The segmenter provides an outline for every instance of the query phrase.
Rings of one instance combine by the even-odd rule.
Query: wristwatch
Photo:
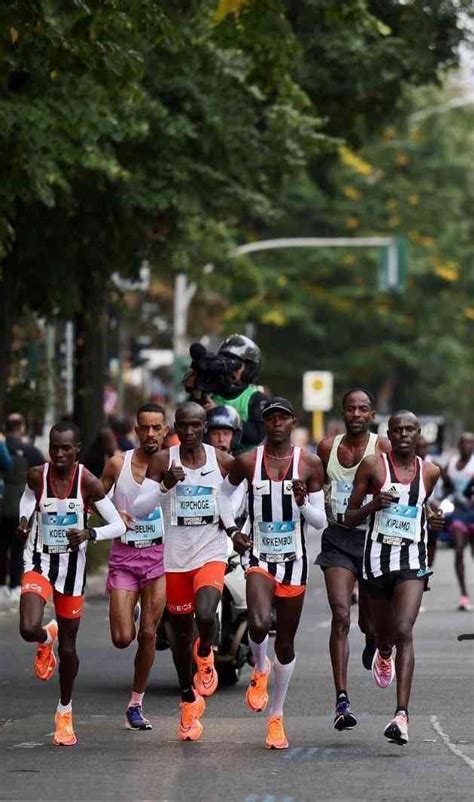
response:
[[[88,528],[89,537],[88,539],[93,542],[96,542],[97,540],[97,533],[94,528]]]
[[[226,528],[226,534],[232,539],[234,534],[238,532],[239,530],[240,532],[239,527],[234,525],[228,528]]]

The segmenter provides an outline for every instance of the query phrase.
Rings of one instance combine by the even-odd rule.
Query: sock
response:
[[[201,642],[199,642],[197,653],[199,657],[204,657],[202,658],[209,656],[209,655],[211,651],[211,646],[209,645],[206,646],[204,645],[201,646]]]
[[[51,635],[49,631],[45,626],[43,629],[46,634],[46,638],[45,639],[42,643],[42,645],[48,645],[52,643],[52,639]]]
[[[274,666],[274,681],[269,716],[281,716],[283,713],[283,707],[287,693],[291,677],[295,666],[296,658],[291,662],[287,664],[281,664],[275,655]]]
[[[408,709],[404,707],[398,707],[396,708],[395,717],[400,713],[402,713],[406,715],[408,721],[409,717],[408,712]]]
[[[138,693],[134,691],[132,691],[130,699],[127,708],[132,707],[130,706],[142,705],[143,697],[144,697],[144,693]]]
[[[61,704],[61,700],[60,702],[59,700],[57,708],[57,713],[61,713],[62,714],[67,713],[71,713],[72,711],[72,702],[71,700],[68,704],[64,705]]]
[[[249,634],[248,639],[249,643],[255,662],[255,667],[257,671],[262,672],[266,670],[266,662],[268,639],[269,641],[268,634],[260,644],[256,643],[252,639]]]
[[[336,692],[336,704],[344,699],[345,699],[345,701],[349,702],[348,696],[346,690],[339,690],[337,691]]]
[[[194,689],[192,686],[187,689],[181,689],[181,697],[183,702],[194,702],[196,699]]]

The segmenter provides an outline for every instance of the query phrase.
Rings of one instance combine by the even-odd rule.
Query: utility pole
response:
[[[197,290],[197,285],[193,282],[189,282],[185,273],[178,273],[175,278],[174,289],[173,337],[174,369],[175,402],[179,403],[186,397],[181,384],[183,373],[189,362],[189,340],[187,331],[188,325],[188,317],[190,304]]]

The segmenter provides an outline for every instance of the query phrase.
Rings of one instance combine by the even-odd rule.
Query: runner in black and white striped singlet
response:
[[[61,696],[56,713],[54,743],[69,746],[76,744],[72,720],[71,696],[78,667],[76,640],[83,603],[87,541],[112,538],[123,535],[125,526],[113,504],[105,495],[103,487],[99,480],[77,462],[80,446],[78,429],[73,424],[61,423],[51,429],[49,451],[52,463],[28,470],[27,483],[20,504],[20,529],[26,535],[32,522],[25,554],[25,571],[22,581],[20,612],[20,632],[25,641],[38,643],[34,665],[37,678],[48,681],[53,675],[57,663],[54,648],[58,635],[61,643],[60,660],[60,680]],[[96,529],[86,529],[85,524],[86,508],[92,502],[107,524]],[[45,605],[52,594],[57,618],[43,627],[42,623]]]
[[[247,602],[249,621],[249,641],[255,661],[255,667],[246,696],[247,704],[254,711],[264,710],[268,703],[267,688],[271,665],[266,653],[274,597],[277,613],[274,668],[275,682],[267,728],[266,747],[282,749],[289,747],[283,725],[283,705],[295,663],[294,640],[302,609],[307,578],[307,561],[305,543],[306,524],[322,529],[326,522],[322,489],[324,468],[318,456],[292,446],[291,437],[296,421],[292,405],[286,399],[274,397],[265,404],[262,411],[266,434],[265,444],[235,460],[217,495],[220,514],[228,534],[232,536],[235,548],[241,553],[247,576]],[[248,484],[248,505],[250,537],[237,529],[232,509],[232,498],[236,490],[245,479]]]
[[[414,664],[412,631],[431,570],[427,567],[427,517],[432,528],[442,528],[443,516],[427,507],[426,503],[440,475],[440,469],[432,463],[425,463],[415,454],[420,430],[419,422],[413,412],[403,411],[391,416],[388,423],[388,435],[392,449],[389,453],[367,457],[358,468],[354,481],[354,488],[349,500],[345,520],[350,526],[358,526],[364,519],[369,519],[364,552],[364,571],[365,585],[370,595],[378,648],[375,653],[372,668],[375,681],[380,688],[391,684],[395,674],[392,645],[397,649],[397,705],[395,716],[385,729],[384,734],[390,741],[400,744],[408,743],[408,707]],[[367,504],[363,501],[372,494],[373,498]]]

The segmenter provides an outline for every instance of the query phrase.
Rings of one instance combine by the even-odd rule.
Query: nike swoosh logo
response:
[[[80,612],[81,610],[81,608],[80,608],[76,610],[72,610],[72,614],[76,614]]]
[[[265,488],[265,485],[261,485],[263,486],[256,486],[256,490],[260,490]]]
[[[214,469],[212,469],[212,470],[204,472],[201,471],[201,476],[206,476],[214,472]]]
[[[49,503],[45,503],[42,505],[46,508],[47,507],[51,507],[53,504],[53,502]]]

